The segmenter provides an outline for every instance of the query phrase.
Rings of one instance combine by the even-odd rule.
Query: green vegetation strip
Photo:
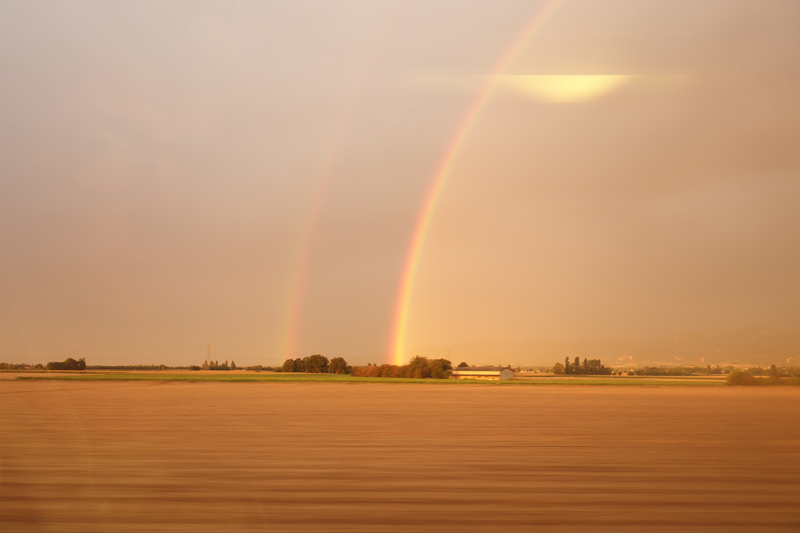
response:
[[[682,379],[678,378],[670,379],[654,379],[640,378],[636,379],[628,378],[584,378],[562,379],[544,379],[530,379],[506,382],[510,384],[555,385],[577,385],[600,386],[645,386],[649,387],[660,386],[712,387],[726,386],[725,382],[720,380],[712,380]]]
[[[180,374],[122,373],[103,373],[101,374],[68,374],[20,376],[16,380],[55,380],[78,381],[151,381],[174,382],[287,382],[291,383],[306,382],[337,383],[395,383],[446,384],[450,385],[465,384],[473,384],[513,386],[537,385],[632,386],[669,386],[712,387],[725,386],[724,381],[714,381],[683,379],[678,378],[670,380],[663,379],[591,378],[552,379],[547,378],[506,381],[438,379],[374,378],[335,374],[303,374],[281,375],[272,374],[266,375],[251,374],[227,375],[215,374],[205,375],[201,373]]]

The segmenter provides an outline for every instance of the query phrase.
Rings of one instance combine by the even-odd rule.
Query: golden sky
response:
[[[481,89],[493,87],[458,151],[421,249],[404,335],[408,353],[485,363],[551,364],[553,356],[533,347],[555,342],[583,342],[587,339],[664,339],[692,332],[737,331],[747,327],[796,332],[800,304],[800,3],[793,0],[449,1],[114,2],[50,3],[0,0],[0,361],[33,363],[85,356],[90,364],[197,364],[211,342],[213,358],[245,364],[278,364],[286,358],[320,353],[358,363],[388,361],[409,245],[436,171]],[[546,10],[549,14],[501,73],[497,68],[532,19]]]

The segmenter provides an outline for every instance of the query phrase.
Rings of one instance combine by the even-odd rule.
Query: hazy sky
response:
[[[591,338],[639,339],[751,327],[797,329],[800,310],[800,3],[795,0],[534,1],[28,2],[0,2],[0,361],[31,363],[85,356],[90,364],[199,364],[210,341],[214,359],[266,365],[315,353],[359,363],[389,360],[398,296],[415,226],[438,167],[481,89],[492,87],[454,162],[422,247],[408,313],[407,354],[491,362],[550,363],[517,347],[525,343]],[[497,68],[534,18],[549,12],[502,73]]]

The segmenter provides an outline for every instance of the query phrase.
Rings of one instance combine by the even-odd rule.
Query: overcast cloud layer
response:
[[[475,95],[542,3],[515,1],[401,2],[12,2],[0,0],[0,356],[4,362],[38,362],[84,356],[92,364],[196,364],[203,360],[208,342],[216,359],[235,359],[238,364],[278,364],[288,357],[320,353],[358,363],[387,361],[397,295],[411,235],[434,171]],[[497,363],[552,364],[546,345],[589,338],[638,340],[668,338],[686,333],[757,328],[795,332],[800,310],[800,6],[796,1],[562,1],[505,73],[528,84],[498,83],[460,153],[425,242],[410,310],[407,353]],[[543,75],[625,75],[603,90],[573,101],[548,98]]]

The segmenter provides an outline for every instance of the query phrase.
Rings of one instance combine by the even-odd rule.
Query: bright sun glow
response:
[[[636,77],[631,75],[508,75],[499,77],[498,82],[503,85],[525,95],[540,101],[550,103],[568,103],[592,101],[608,94],[619,88]]]

